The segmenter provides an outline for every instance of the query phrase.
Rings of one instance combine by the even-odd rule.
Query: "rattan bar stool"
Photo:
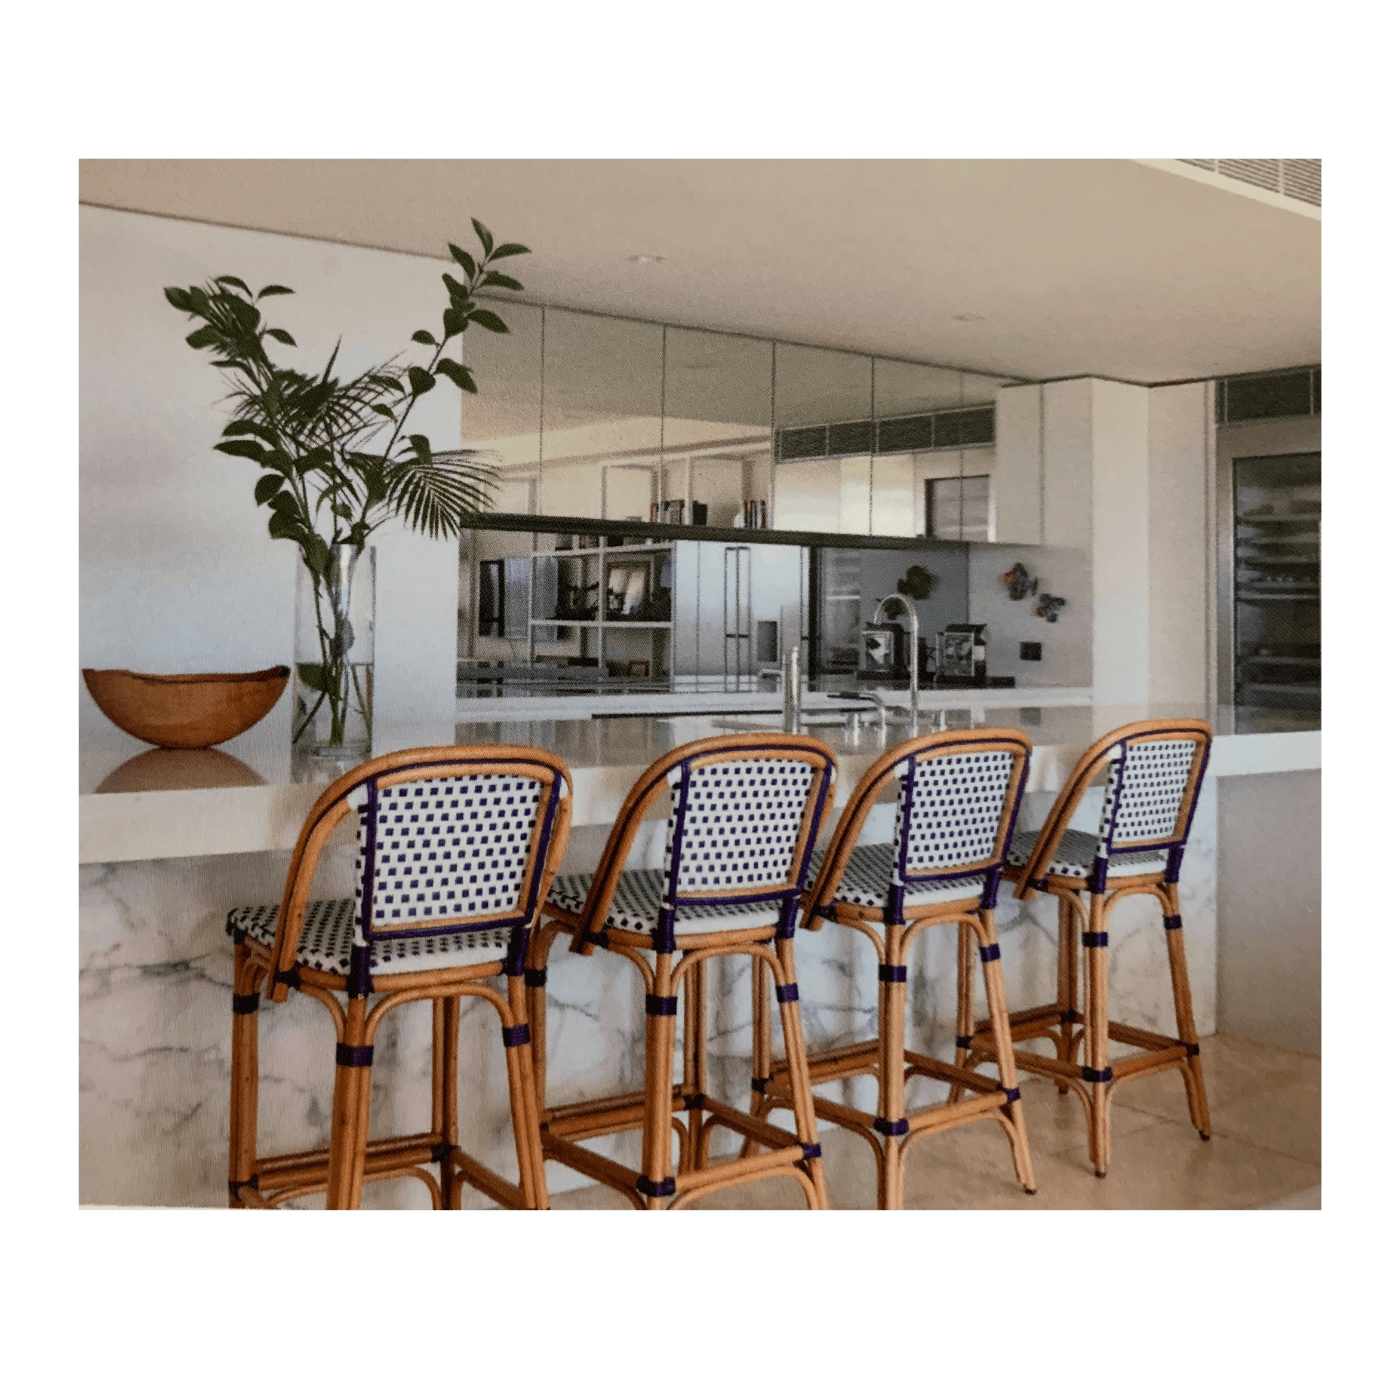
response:
[[[1203,720],[1150,720],[1123,726],[1100,738],[1084,753],[1056,801],[1042,830],[1016,834],[1005,870],[1021,900],[1043,891],[1058,899],[1059,962],[1056,1002],[1011,1014],[1012,1036],[1017,1041],[1044,1037],[1056,1045],[1054,1058],[1017,1050],[1016,1061],[1021,1070],[1050,1077],[1064,1094],[1072,1088],[1085,1104],[1090,1154],[1097,1176],[1106,1176],[1109,1163],[1109,1107],[1114,1086],[1132,1078],[1177,1067],[1183,1075],[1191,1119],[1203,1140],[1210,1139],[1210,1122],[1193,1016],[1177,886],[1183,856],[1208,759],[1213,730]],[[1161,904],[1177,1025],[1176,1039],[1108,1019],[1108,915],[1118,899],[1135,894],[1154,895]],[[1072,828],[1069,823],[1093,786],[1105,785],[1096,834]],[[973,1028],[971,1006],[960,1003],[960,1022],[971,1031],[969,1064],[987,1056],[989,1026],[983,1021]],[[1084,1004],[1080,1010],[1075,932],[1082,931]],[[1141,1052],[1110,1064],[1109,1041],[1133,1047]]]
[[[539,749],[506,746],[423,748],[383,755],[350,771],[319,797],[297,838],[281,905],[234,908],[226,922],[235,943],[229,1196],[232,1207],[265,1207],[324,1190],[329,1208],[358,1208],[363,1182],[410,1175],[426,1184],[435,1207],[458,1207],[465,1182],[508,1208],[548,1208],[529,1046],[523,967],[542,902],[568,839],[572,782],[562,762]],[[326,1006],[337,1031],[330,1147],[260,1159],[256,1152],[259,995],[264,986],[275,1003],[295,988]],[[513,1185],[459,1148],[457,1137],[458,1016],[463,996],[483,997],[501,1018],[520,1180]],[[373,1038],[389,1010],[421,999],[432,1001],[432,1126],[428,1132],[368,1141]],[[310,901],[312,876],[333,828],[353,815],[359,819],[355,897]],[[505,996],[486,982],[504,974]]]
[[[809,1085],[791,945],[816,838],[829,811],[836,764],[828,745],[801,735],[747,734],[688,743],[662,757],[639,778],[621,807],[596,873],[555,879],[540,932],[530,947],[527,972],[538,1100],[546,1105],[545,974],[550,945],[559,934],[571,935],[573,951],[589,954],[597,947],[627,958],[641,972],[646,1012],[645,1081],[643,1091],[543,1109],[543,1153],[622,1193],[636,1208],[679,1208],[724,1187],[776,1176],[796,1177],[811,1208],[827,1207]],[[705,978],[709,959],[739,955],[751,957],[772,972],[794,1088],[795,1135],[744,1113],[707,1092]],[[669,795],[670,811],[663,869],[624,869],[637,829],[655,800]],[[580,1144],[591,1138],[641,1128],[641,1173]],[[712,1131],[723,1125],[762,1145],[741,1160],[712,1165],[708,1157]],[[683,991],[682,1080],[674,1083],[677,1009]],[[679,1139],[678,1167],[673,1165],[672,1133]]]
[[[1007,1132],[1016,1177],[1027,1193],[1036,1191],[1008,1024],[994,912],[1001,875],[1025,782],[1032,744],[1016,729],[985,729],[921,735],[887,750],[867,771],[847,804],[808,899],[805,927],[819,929],[825,919],[859,931],[872,941],[878,960],[878,1037],[871,1040],[808,1055],[809,1073],[814,1085],[872,1074],[878,1079],[878,1111],[873,1115],[819,1096],[814,1099],[817,1117],[852,1131],[870,1145],[877,1159],[877,1208],[901,1209],[906,1158],[914,1141],[966,1122],[992,1117]],[[916,937],[933,926],[950,924],[959,927],[960,1000],[972,1001],[970,957],[974,939],[982,958],[989,1022],[1001,1078],[995,1080],[956,1064],[905,1048],[908,955]],[[791,1104],[792,1078],[787,1061],[765,1062],[766,1037],[756,1040],[752,1110],[757,1117]],[[857,844],[871,810],[892,780],[898,780],[893,843]],[[924,1076],[955,1086],[951,1101],[911,1113],[905,1107],[907,1080]]]

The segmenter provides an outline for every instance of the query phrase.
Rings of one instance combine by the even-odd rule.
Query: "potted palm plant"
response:
[[[276,364],[269,345],[296,346],[290,332],[265,320],[268,300],[293,293],[281,284],[266,285],[256,294],[237,276],[223,275],[200,286],[164,288],[168,303],[201,324],[185,338],[192,349],[208,351],[230,386],[231,415],[215,450],[251,462],[261,470],[252,490],[256,504],[268,508],[270,537],[294,541],[299,550],[293,734],[293,750],[337,757],[367,756],[372,739],[374,552],[367,542],[374,531],[394,517],[432,538],[456,533],[491,503],[497,468],[487,455],[455,449],[436,451],[426,435],[406,431],[414,406],[443,378],[467,393],[478,392],[472,371],[445,351],[474,325],[501,335],[509,328],[496,312],[479,304],[484,289],[522,290],[521,284],[494,265],[530,251],[519,243],[496,244],[488,228],[473,218],[481,253],[475,258],[453,243],[447,246],[463,277],[443,274],[448,296],[440,333],[420,328],[411,335],[423,363],[410,363],[407,352],[344,380],[335,375],[339,341],[319,376]]]

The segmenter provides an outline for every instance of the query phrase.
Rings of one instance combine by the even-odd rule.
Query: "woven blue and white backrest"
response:
[[[1170,844],[1175,837],[1184,802],[1189,801],[1192,769],[1197,747],[1193,741],[1172,739],[1141,742],[1125,746],[1108,762],[1104,804],[1100,818],[1098,855],[1105,858],[1111,850],[1133,845],[1148,848],[1154,843]]]
[[[898,766],[899,796],[896,807],[891,882],[903,883],[906,878],[928,878],[947,870],[990,863],[998,856],[997,840],[1006,806],[1015,760],[1012,753],[1003,749],[944,754],[918,762],[913,756]]]
[[[356,943],[399,935],[423,934],[425,927],[507,922],[521,905],[524,882],[532,873],[533,839],[545,786],[538,779],[519,775],[465,775],[382,788],[374,796],[372,813],[368,786],[359,797],[360,826],[356,870]],[[369,925],[365,928],[364,882],[372,826],[374,839]]]
[[[668,885],[674,872],[678,897],[705,892],[728,894],[748,888],[788,884],[791,880],[794,855],[814,783],[820,782],[822,770],[803,761],[758,759],[693,766],[687,774],[684,763],[668,773],[673,808],[667,828],[665,871]]]

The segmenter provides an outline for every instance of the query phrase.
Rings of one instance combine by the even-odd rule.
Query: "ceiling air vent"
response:
[[[877,452],[882,453],[908,452],[931,448],[933,444],[933,422],[930,414],[912,417],[880,420],[877,430]]]
[[[1216,415],[1218,423],[1230,423],[1256,419],[1321,415],[1321,373],[1320,366],[1234,377],[1216,381]]]
[[[934,446],[939,448],[992,444],[995,439],[995,408],[986,407],[937,414],[934,419]]]
[[[837,456],[853,456],[869,454],[872,450],[872,424],[869,420],[829,425],[828,431],[828,455]]]
[[[1187,159],[1180,163],[1207,170],[1320,207],[1322,202],[1322,161],[1318,159]]]
[[[825,425],[813,427],[784,429],[779,432],[778,460],[790,460],[821,457],[827,456],[827,429]]]

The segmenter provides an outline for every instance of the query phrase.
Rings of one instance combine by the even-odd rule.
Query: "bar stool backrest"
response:
[[[1177,880],[1209,755],[1213,730],[1205,721],[1184,719],[1137,722],[1112,731],[1092,744],[1079,761],[1051,811],[1019,883],[1017,893],[1043,883],[1049,864],[1086,793],[1099,782],[1104,783],[1104,797],[1099,816],[1096,855],[1090,884],[1102,893],[1111,855],[1132,851],[1165,851],[1168,882]]]
[[[664,896],[656,931],[656,947],[663,952],[674,946],[675,911],[692,905],[721,909],[726,905],[783,904],[783,923],[792,928],[818,834],[829,811],[836,768],[835,756],[827,745],[806,735],[745,734],[686,744],[661,758],[635,783],[618,816],[580,917],[581,937],[600,930],[637,828],[654,799],[666,788],[670,798],[663,873]]]
[[[923,903],[937,901],[937,886],[983,882],[983,906],[992,908],[1026,780],[1032,743],[1020,730],[959,730],[919,736],[889,750],[872,764],[851,797],[830,848],[818,888],[815,908],[829,906],[872,807],[892,777],[899,781],[885,912],[889,923],[902,922],[906,885],[933,883],[933,889],[919,889],[918,896]]]
[[[299,930],[316,861],[332,829],[352,814],[358,818],[353,949],[366,951],[377,942],[490,928],[512,932],[508,968],[523,967],[527,942],[567,838],[571,816],[570,775],[560,760],[542,750],[513,746],[405,750],[378,758],[351,771],[331,786],[312,809],[294,855],[279,919],[277,952],[290,968],[297,940],[283,936],[283,926]],[[352,952],[352,980],[368,978],[369,958]]]

